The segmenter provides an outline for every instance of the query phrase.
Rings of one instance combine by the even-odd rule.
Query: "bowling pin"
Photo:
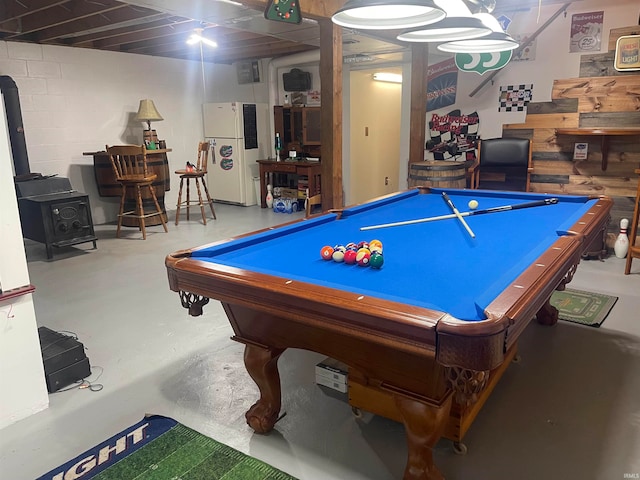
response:
[[[625,258],[627,254],[629,246],[629,241],[627,235],[628,219],[622,219],[620,222],[620,232],[614,244],[614,253],[617,258]]]
[[[272,192],[272,185],[268,183],[267,188],[268,192],[267,192],[265,200],[266,200],[267,208],[271,209],[273,206],[273,202],[274,200]]]

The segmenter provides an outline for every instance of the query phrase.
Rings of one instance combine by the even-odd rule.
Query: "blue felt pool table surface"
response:
[[[484,310],[494,299],[562,235],[566,233],[598,201],[587,197],[473,190],[445,190],[460,212],[468,211],[468,203],[472,198],[478,201],[480,209],[523,203],[549,198],[559,198],[557,204],[465,217],[466,222],[476,235],[472,238],[457,218],[389,228],[361,231],[361,227],[449,214],[451,210],[442,197],[442,190],[435,188],[425,195],[414,189],[343,210],[341,214],[329,213],[227,242],[194,250],[191,254],[192,258],[251,271],[445,312],[461,320],[476,321],[485,319]],[[377,269],[323,260],[320,255],[321,247],[375,239],[383,243],[384,266]]]

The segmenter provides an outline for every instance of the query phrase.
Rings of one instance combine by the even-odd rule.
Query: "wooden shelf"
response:
[[[632,136],[636,135],[640,136],[640,128],[631,127],[627,128],[590,127],[586,127],[582,128],[560,128],[556,129],[556,135],[567,135],[590,136],[601,136],[602,169],[604,172],[607,168],[608,159],[609,139],[612,136]]]

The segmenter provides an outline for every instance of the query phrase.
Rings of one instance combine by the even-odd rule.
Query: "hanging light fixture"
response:
[[[520,46],[511,36],[504,32],[497,19],[490,14],[486,13],[479,13],[472,16],[478,18],[488,27],[493,31],[490,34],[479,38],[447,42],[437,46],[437,50],[453,53],[490,53],[514,50]]]
[[[491,28],[483,23],[481,19],[472,16],[471,12],[462,0],[435,0],[435,3],[446,11],[447,17],[435,23],[429,25],[425,25],[407,30],[397,36],[398,40],[410,42],[446,42],[458,40],[464,40],[481,37],[488,35],[492,32]]]
[[[190,45],[194,45],[200,43],[202,43],[211,47],[217,47],[217,43],[214,41],[207,38],[202,35],[204,28],[195,28],[193,34],[187,39],[186,43]]]
[[[333,15],[332,20],[335,24],[345,27],[357,29],[391,29],[410,28],[437,22],[445,17],[445,11],[431,0],[348,0],[343,7]]]

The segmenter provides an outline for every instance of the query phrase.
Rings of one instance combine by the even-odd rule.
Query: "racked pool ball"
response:
[[[331,260],[334,252],[334,249],[330,246],[323,246],[320,253],[323,260]]]
[[[356,263],[360,266],[361,266],[365,267],[369,265],[369,263],[371,255],[368,249],[362,248],[357,252],[356,257]]]
[[[356,243],[352,242],[348,243],[346,246],[347,251],[348,250],[352,250],[357,251],[358,248]]]
[[[334,250],[332,257],[334,261],[339,263],[343,262],[345,254],[345,251],[339,249],[335,249],[337,250]]]
[[[344,251],[344,262],[347,264],[351,265],[356,263],[356,258],[357,252],[353,249],[349,249],[349,247],[345,253]]]
[[[365,241],[360,241],[362,242],[358,242],[357,246],[358,250],[362,248],[364,248],[368,249],[369,247],[369,243]]]
[[[376,253],[382,254],[383,250],[381,245],[370,245],[369,249],[371,253],[377,252]]]
[[[380,253],[376,252],[372,252],[369,261],[370,266],[377,269],[381,268],[384,262],[383,255]]]
[[[369,242],[369,247],[370,249],[375,246],[380,246],[378,247],[382,248],[382,243],[380,240],[374,239]]]

